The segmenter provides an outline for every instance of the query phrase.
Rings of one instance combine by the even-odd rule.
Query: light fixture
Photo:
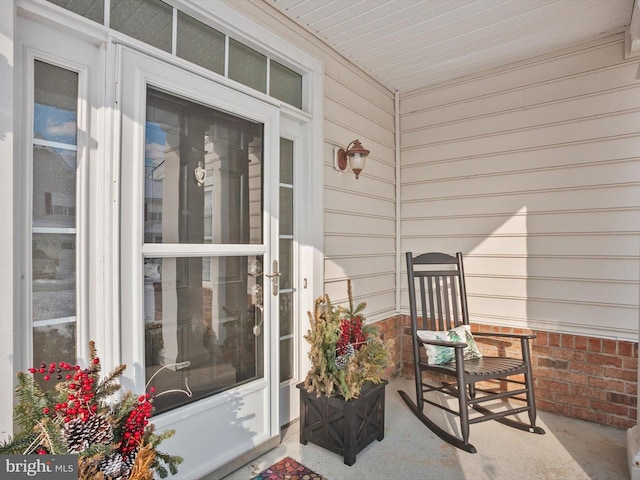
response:
[[[337,170],[342,171],[346,170],[347,164],[354,173],[357,180],[361,171],[363,170],[367,156],[370,152],[363,147],[358,139],[356,139],[349,144],[346,149],[338,148],[334,148],[334,166]]]

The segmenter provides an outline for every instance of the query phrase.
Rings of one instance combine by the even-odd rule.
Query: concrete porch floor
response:
[[[299,443],[298,423],[294,423],[283,432],[283,440],[277,447],[225,477],[224,480],[246,480],[288,455],[330,480],[388,479],[393,480],[455,480],[459,479],[488,480],[511,480],[521,478],[533,480],[578,480],[582,479],[629,480],[626,449],[626,431],[560,416],[545,412],[539,412],[537,424],[545,429],[546,435],[530,434],[490,421],[471,426],[471,442],[476,446],[478,453],[470,454],[453,447],[438,438],[415,417],[396,392],[401,389],[413,396],[414,392],[413,380],[396,379],[387,384],[385,398],[386,406],[385,437],[381,442],[375,441],[360,452],[353,467],[345,466],[342,457],[313,444],[303,445]]]

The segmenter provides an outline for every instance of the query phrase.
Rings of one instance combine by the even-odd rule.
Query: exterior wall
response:
[[[14,1],[0,2],[0,86],[0,157],[0,163],[3,173],[0,177],[0,201],[3,206],[1,217],[3,227],[0,234],[0,270],[3,274],[0,280],[0,302],[3,312],[0,324],[3,334],[0,339],[0,377],[4,386],[0,391],[0,402],[5,408],[0,409],[0,438],[6,438],[12,431],[12,409],[5,406],[13,404],[13,388],[9,388],[16,380],[13,364],[14,354],[14,333],[15,327],[14,320],[15,290],[13,282],[14,262],[14,227],[18,220],[11,215],[14,206],[13,165],[13,139],[14,121],[13,117],[14,105],[13,99],[14,55],[12,38],[14,38]]]
[[[287,19],[266,2],[253,0],[246,2],[228,2],[235,8],[324,63],[324,217],[308,221],[324,223],[324,274],[325,290],[336,304],[347,300],[346,280],[352,279],[355,303],[367,301],[366,318],[371,321],[387,317],[395,312],[395,261],[396,255],[395,234],[395,152],[394,95],[302,27]],[[371,152],[358,181],[351,172],[338,172],[333,167],[333,147],[344,148],[356,138]]]
[[[636,77],[638,59],[625,61],[623,35],[617,35],[572,49],[442,85],[405,94],[401,98],[401,252],[460,251],[465,255],[470,315],[472,322],[637,342],[640,257],[640,191],[639,132],[640,84]],[[401,293],[403,312],[407,309],[406,278]]]

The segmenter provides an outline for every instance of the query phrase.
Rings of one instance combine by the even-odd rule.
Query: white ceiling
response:
[[[404,92],[511,63],[590,40],[624,31],[631,19],[634,0],[267,0],[277,8],[315,34],[392,90]]]

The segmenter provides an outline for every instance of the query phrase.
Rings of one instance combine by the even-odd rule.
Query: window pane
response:
[[[78,74],[40,61],[35,61],[34,66],[35,83],[34,88],[34,126],[33,131],[35,141],[42,140],[72,145],[76,145],[77,132]]]
[[[156,243],[256,244],[262,241],[262,125],[227,114],[204,106],[155,91],[149,90],[147,101],[145,176],[145,242]]]
[[[168,52],[172,51],[172,36],[173,14],[172,7],[159,0],[111,0],[110,23],[111,28],[144,42]]]
[[[293,378],[293,338],[288,338],[280,341],[280,382],[282,382]]]
[[[228,77],[245,85],[261,92],[266,93],[266,84],[267,60],[265,56],[246,46],[230,38],[229,45],[229,68]]]
[[[177,35],[177,56],[185,59],[219,74],[224,75],[225,48],[225,35],[181,12],[178,12]]]
[[[76,171],[77,159],[75,150],[67,150],[35,145],[33,149],[33,227],[52,227],[75,228],[76,222]]]
[[[104,24],[104,0],[47,0],[52,3],[60,6],[75,13],[98,23]]]
[[[77,363],[76,344],[76,324],[71,322],[51,325],[39,326],[35,326],[33,334],[33,367],[39,367],[42,362],[67,362],[73,365]],[[44,383],[43,388],[51,389],[52,385]]]
[[[277,62],[271,60],[270,67],[270,95],[298,108],[302,108],[302,76]]]
[[[282,138],[280,140],[280,183],[292,185],[293,183],[293,141]]]
[[[280,186],[280,235],[293,235],[293,188],[286,186]]]
[[[292,308],[293,304],[293,293],[280,293],[279,321],[280,329],[280,337],[291,335],[293,332],[293,312]]]
[[[280,288],[285,289],[293,288],[293,239],[280,239],[279,243],[280,255],[280,270],[281,276],[279,281],[280,283]]]
[[[154,403],[157,412],[166,411],[263,376],[263,352],[262,315],[256,304],[260,297],[255,292],[262,288],[262,276],[249,274],[250,266],[262,261],[262,257],[242,257],[179,258],[145,258],[145,353],[146,379],[156,388],[157,397]],[[192,396],[185,394],[190,389]]]

